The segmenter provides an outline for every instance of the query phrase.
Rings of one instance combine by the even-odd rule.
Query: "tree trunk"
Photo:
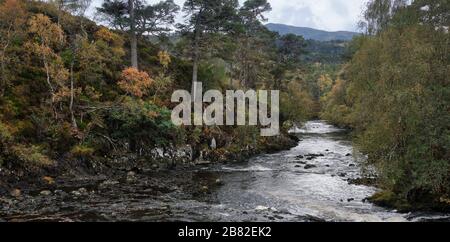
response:
[[[55,102],[55,88],[54,90],[52,83],[51,85],[51,80],[49,66],[47,62],[45,57],[43,58],[44,64],[44,65],[46,72],[46,80],[50,90],[51,96],[51,106],[53,110],[55,118],[56,119],[58,119],[58,113],[56,109],[54,104]]]
[[[196,88],[197,87],[196,84],[198,81],[198,76],[199,48],[200,34],[200,30],[196,29],[195,32],[194,44],[193,63],[193,67],[192,86],[192,93],[193,101],[195,101],[197,97]]]
[[[130,36],[131,56],[131,63],[132,67],[138,69],[138,63],[137,44],[136,26],[135,17],[135,11],[134,0],[128,0],[129,5],[130,23]]]
[[[0,70],[1,74],[0,79],[0,97],[4,95],[6,87],[7,82],[6,79],[6,73],[5,60],[5,56],[4,58],[5,53],[6,52],[2,51],[0,53]]]
[[[74,114],[73,106],[74,102],[74,82],[73,69],[74,63],[72,62],[70,66],[70,103],[69,107],[71,116],[72,127],[76,129],[77,129],[77,125],[76,120]]]

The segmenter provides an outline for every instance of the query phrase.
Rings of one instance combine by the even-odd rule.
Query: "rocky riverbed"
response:
[[[0,198],[0,220],[5,221],[244,221],[440,221],[449,220],[449,215],[426,213],[403,214],[368,203],[366,198],[376,192],[377,188],[367,185],[372,171],[362,169],[360,162],[364,157],[359,155],[353,148],[346,132],[320,121],[311,121],[301,128],[292,131],[301,139],[297,146],[289,150],[272,154],[260,155],[243,162],[212,164],[205,163],[194,166],[179,167],[173,170],[144,171],[140,170],[114,173],[107,176],[70,176],[54,179],[50,177],[44,178],[41,184],[11,190]]]

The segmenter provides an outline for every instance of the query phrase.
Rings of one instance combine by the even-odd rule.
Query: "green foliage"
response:
[[[77,159],[93,162],[99,158],[130,153],[140,154],[153,148],[166,148],[189,142],[195,150],[209,149],[208,144],[214,137],[221,149],[231,149],[236,152],[257,147],[261,142],[269,147],[271,139],[260,140],[258,127],[174,127],[170,118],[172,105],[170,98],[174,90],[183,89],[189,90],[194,70],[192,60],[197,59],[199,80],[204,82],[205,88],[224,90],[239,88],[268,89],[277,85],[282,93],[282,118],[286,125],[312,117],[315,103],[310,82],[295,79],[292,73],[299,73],[298,61],[304,52],[304,39],[296,36],[280,36],[266,29],[262,23],[265,19],[264,14],[272,8],[266,0],[248,0],[241,7],[237,0],[215,1],[188,1],[183,8],[188,17],[183,29],[184,35],[176,40],[177,49],[170,49],[171,45],[161,42],[159,46],[151,43],[147,35],[154,34],[154,39],[169,39],[163,34],[173,22],[177,6],[170,0],[148,6],[142,1],[135,1],[136,32],[138,36],[139,68],[132,71],[128,68],[128,49],[131,45],[128,1],[106,1],[99,11],[114,30],[102,27],[83,17],[90,0],[76,1],[68,0],[51,2],[7,0],[0,2],[0,75],[0,163],[33,168],[48,166],[65,159]],[[197,47],[198,54],[195,59],[193,51]]]
[[[145,148],[162,146],[170,144],[176,136],[176,129],[172,123],[170,118],[171,114],[170,110],[156,106],[151,102],[129,97],[125,97],[123,101],[117,106],[113,108],[109,111],[109,120],[108,118],[109,129],[112,130],[112,138],[121,140],[125,139],[129,143],[131,150],[136,151],[141,148]]]
[[[15,145],[11,148],[12,150],[12,156],[25,164],[25,166],[36,167],[41,167],[50,166],[55,164],[56,163],[43,153],[43,148],[39,146],[31,145],[27,145],[17,144],[19,145]]]
[[[386,190],[391,192],[399,199],[414,203],[419,190],[431,195],[425,197],[427,203],[437,203],[450,195],[450,149],[449,126],[450,120],[449,105],[450,101],[449,70],[450,56],[448,55],[449,41],[448,31],[434,27],[435,21],[427,22],[420,14],[429,14],[422,10],[418,16],[416,9],[421,8],[423,1],[416,1],[409,7],[397,13],[389,23],[390,27],[384,27],[376,36],[359,39],[354,57],[342,75],[343,80],[336,81],[332,90],[323,99],[324,106],[323,117],[344,125],[352,126],[357,133],[356,145],[364,153],[368,154],[368,162],[375,165],[379,170],[381,183]]]
[[[297,81],[292,81],[288,83],[286,88],[284,88],[280,95],[280,105],[281,121],[301,122],[306,121],[313,118],[315,114],[315,103],[312,97],[308,91]]]

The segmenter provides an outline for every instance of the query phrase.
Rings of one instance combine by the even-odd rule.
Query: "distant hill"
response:
[[[355,32],[343,31],[331,32],[304,27],[299,27],[281,24],[270,23],[265,26],[272,31],[277,32],[281,35],[290,34],[290,33],[303,36],[306,39],[310,39],[318,41],[335,41],[333,40],[347,41],[351,40],[355,35],[359,34]]]

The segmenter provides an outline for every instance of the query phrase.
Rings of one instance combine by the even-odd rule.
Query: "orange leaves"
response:
[[[96,33],[95,31],[94,37],[97,43],[104,43],[110,47],[112,51],[113,55],[120,57],[124,56],[125,55],[125,51],[123,49],[124,42],[123,38],[119,35],[115,33],[111,32],[111,31],[104,27],[101,27]]]
[[[118,83],[119,87],[128,94],[137,97],[142,97],[147,94],[148,91],[154,81],[146,72],[140,71],[134,68],[128,68],[122,71],[121,79]]]
[[[70,87],[62,86],[56,91],[58,92],[55,92],[53,98],[55,103],[56,102],[61,102],[70,98],[71,92],[72,91],[68,88]],[[74,89],[74,96],[80,95],[81,93],[81,88],[78,88]]]
[[[48,176],[44,176],[42,179],[43,181],[49,185],[51,185],[55,184],[55,182],[54,178]]]
[[[58,88],[64,86],[64,82],[68,79],[69,74],[63,63],[61,57],[55,52],[54,48],[64,44],[64,33],[60,26],[52,22],[50,18],[42,14],[36,14],[29,19],[28,26],[29,24],[28,32],[36,37],[32,40],[28,41],[25,45],[31,52],[37,55],[42,59],[47,77],[47,83],[53,97]]]
[[[97,32],[95,32],[94,36],[96,40],[102,40],[112,45],[117,46],[122,46],[124,43],[123,38],[118,35],[112,32],[106,28],[105,27],[101,27]]]
[[[42,45],[49,46],[55,46],[64,43],[64,33],[62,29],[56,24],[51,21],[50,18],[42,14],[37,14],[32,16],[28,23],[29,25],[29,32],[36,35],[37,39]]]
[[[25,23],[25,17],[26,13],[21,3],[17,0],[6,0],[0,6],[0,25],[7,25],[9,26],[5,29],[9,29],[16,28]]]

